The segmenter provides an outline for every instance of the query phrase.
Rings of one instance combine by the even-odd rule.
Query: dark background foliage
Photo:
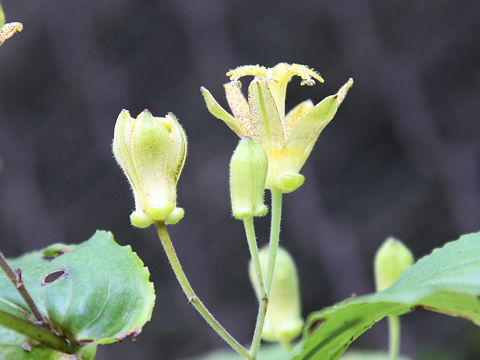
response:
[[[246,344],[251,338],[257,305],[246,275],[248,253],[241,223],[231,219],[228,196],[228,161],[238,139],[225,125],[208,114],[198,89],[203,84],[225,105],[222,86],[227,70],[246,63],[272,66],[281,61],[307,64],[321,72],[327,83],[310,88],[300,86],[296,77],[289,87],[287,108],[308,97],[316,102],[332,93],[352,75],[356,82],[333,122],[325,129],[303,171],[307,179],[303,188],[285,197],[281,241],[298,262],[304,315],[349,296],[373,291],[371,263],[377,246],[390,234],[402,239],[418,257],[462,234],[480,229],[479,155],[480,114],[480,2],[440,0],[289,1],[155,0],[87,0],[3,1],[8,20],[23,21],[25,31],[0,48],[0,151],[3,167],[0,177],[0,247],[10,257],[57,242],[75,243],[86,239],[98,228],[111,230],[121,244],[131,244],[149,268],[158,295],[153,317],[135,343],[129,341],[100,348],[98,359],[183,359],[224,345],[187,303],[170,270],[154,231],[132,229],[128,219],[133,201],[125,178],[113,160],[110,149],[114,123],[122,107],[136,114],[147,107],[158,117],[172,110],[181,120],[189,137],[190,152],[179,185],[179,205],[186,209],[186,217],[171,231],[178,253],[199,295],[231,332]],[[403,352],[417,359],[478,359],[480,330],[465,321],[418,310],[404,317]],[[356,347],[386,348],[386,328],[382,322],[358,340]],[[259,242],[265,244],[269,221],[267,217],[258,221]]]

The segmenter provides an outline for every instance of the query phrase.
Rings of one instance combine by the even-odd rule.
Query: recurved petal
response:
[[[284,82],[288,83],[293,76],[298,76],[302,78],[301,85],[306,85],[310,86],[314,85],[316,80],[322,83],[324,82],[323,78],[314,70],[309,68],[305,65],[297,64],[279,63],[271,69],[273,78],[280,82]]]
[[[211,114],[221,120],[225,122],[229,128],[233,131],[241,138],[245,136],[252,136],[248,132],[248,130],[240,120],[235,118],[230,114],[218,103],[207,89],[201,86],[201,91],[208,109]]]
[[[255,139],[263,144],[266,149],[274,147],[281,148],[285,143],[285,130],[280,117],[276,103],[270,91],[268,84],[270,80],[263,80],[255,79],[249,84],[248,95],[248,100],[251,118],[255,132],[259,137]]]
[[[353,84],[353,80],[349,78],[349,81],[340,88],[337,94],[327,97],[319,103],[308,113],[297,121],[297,123],[287,140],[286,148],[290,148],[290,147],[303,150],[303,158],[301,162],[300,167],[304,164],[310,153],[320,133],[333,118],[339,106],[344,99],[348,90]]]
[[[249,127],[250,117],[248,103],[246,99],[241,90],[241,82],[237,81],[233,81],[228,83],[224,84],[225,91],[227,100],[234,117],[242,122],[247,129]]]
[[[313,102],[309,99],[302,102],[289,111],[286,117],[285,124],[286,122],[286,132],[287,140],[290,135],[293,129],[296,125],[299,120],[314,108]]]

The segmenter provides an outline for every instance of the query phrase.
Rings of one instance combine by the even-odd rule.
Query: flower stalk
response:
[[[227,332],[213,316],[198,297],[189,282],[177,256],[164,222],[155,222],[155,226],[164,249],[173,271],[190,304],[197,310],[204,319],[222,339],[226,342],[236,351],[247,359],[251,359],[250,352],[240,344]]]
[[[253,359],[255,359],[260,345],[262,334],[268,303],[268,296],[265,285],[259,256],[257,243],[254,228],[253,217],[250,216],[244,219],[244,226],[251,256],[257,278],[259,290],[260,290],[259,303],[259,308],[255,328],[253,337],[250,349],[250,353]]]

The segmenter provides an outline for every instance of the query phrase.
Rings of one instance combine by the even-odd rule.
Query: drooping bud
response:
[[[381,291],[389,287],[400,277],[407,267],[413,264],[414,258],[410,250],[399,240],[392,237],[388,237],[378,250],[375,256],[374,265],[375,279],[377,291]]]
[[[249,216],[262,216],[266,214],[268,210],[264,202],[264,196],[265,184],[268,167],[268,160],[266,152],[261,145],[251,138],[246,137],[241,139],[231,159],[230,166],[230,191],[233,216],[238,219],[242,219]]]
[[[163,221],[167,224],[176,224],[184,215],[183,209],[176,207],[176,185],[184,164],[187,147],[185,133],[174,115],[170,113],[164,117],[154,117],[147,109],[133,119],[127,110],[122,110],[117,120],[114,133],[113,148],[114,156],[130,182],[134,194],[136,210],[130,216],[131,224],[140,228],[146,228],[155,221]]]
[[[298,276],[295,264],[289,253],[284,249],[279,247],[277,251],[275,270],[273,277],[272,286],[269,299],[262,337],[265,341],[278,341],[282,343],[288,343],[300,334],[303,326],[303,321],[301,317],[301,309]],[[254,288],[258,299],[261,301],[261,295],[257,278],[253,263],[250,260],[249,269],[249,274],[251,282]],[[269,257],[269,248],[265,247],[259,253],[260,262],[263,274],[265,279],[267,270]]]

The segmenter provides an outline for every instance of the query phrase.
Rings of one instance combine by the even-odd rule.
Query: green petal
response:
[[[280,148],[285,144],[285,130],[280,117],[276,103],[271,93],[268,85],[271,80],[262,80],[254,79],[250,84],[248,91],[248,99],[251,117],[254,128],[259,138],[257,139],[264,147],[269,148],[275,147]]]
[[[337,93],[326,98],[319,103],[308,113],[299,120],[291,132],[290,136],[288,137],[286,147],[292,147],[298,149],[302,149],[304,155],[300,167],[304,164],[310,153],[320,133],[333,118],[339,106],[344,99],[348,90],[353,84],[353,80],[349,78],[349,81],[341,87]]]
[[[171,139],[169,131],[162,120],[154,117],[148,112],[144,111],[138,117],[138,122],[135,127],[132,139],[132,159],[138,176],[141,182],[144,193],[146,206],[144,210],[148,216],[155,220],[162,220],[170,214],[174,207],[176,202],[176,172],[177,170],[175,162],[176,151]],[[164,218],[156,218],[159,216]]]
[[[144,205],[142,194],[143,190],[139,188],[140,184],[133,162],[131,154],[131,137],[133,130],[132,122],[137,121],[131,117],[128,110],[123,109],[120,113],[117,119],[114,130],[114,138],[112,147],[115,158],[125,174],[131,186],[133,193],[134,193],[135,205],[137,209],[142,209]]]
[[[241,138],[250,135],[245,127],[239,119],[237,119],[230,114],[218,103],[207,89],[201,86],[201,91],[208,109],[211,114],[221,120],[225,122],[229,128],[233,131]]]
[[[166,120],[173,123],[171,136],[177,145],[173,148],[176,152],[174,156],[176,168],[174,169],[177,181],[183,169],[186,158],[187,152],[187,140],[185,132],[183,128],[180,124],[177,118],[174,114],[170,112],[165,117]]]
[[[313,109],[315,104],[309,99],[302,102],[289,111],[285,118],[286,129],[287,139],[299,120]]]

